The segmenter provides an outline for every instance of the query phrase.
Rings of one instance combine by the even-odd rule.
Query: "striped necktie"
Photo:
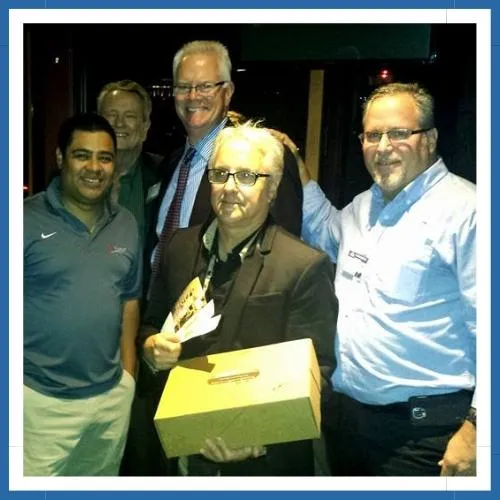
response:
[[[163,225],[162,231],[160,235],[155,255],[152,266],[151,282],[152,284],[159,270],[162,254],[166,243],[174,232],[179,226],[180,217],[182,202],[186,188],[189,172],[191,162],[196,152],[195,148],[190,147],[185,154],[180,166],[176,190]]]

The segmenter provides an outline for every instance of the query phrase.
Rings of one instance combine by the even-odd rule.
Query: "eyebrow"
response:
[[[71,150],[71,154],[80,153],[92,153],[92,150],[91,150],[84,148],[76,148],[78,149]]]
[[[78,148],[71,151],[70,154],[86,153],[89,154],[97,153],[97,154],[101,155],[103,154],[112,156],[114,159],[115,155],[116,154],[112,151],[106,150],[101,150],[95,151],[90,149],[82,148]]]
[[[234,167],[235,172],[242,171],[253,171],[252,168],[253,167],[249,167],[237,166],[238,167]],[[219,169],[231,171],[231,167],[230,166],[222,165],[215,165],[211,168],[218,169]]]
[[[182,85],[193,86],[201,85],[209,83],[216,83],[216,81],[210,80],[204,80],[200,82],[196,83],[192,82],[194,81],[182,80],[178,80],[176,84],[178,85]]]
[[[126,113],[132,114],[139,115],[143,114],[140,111],[131,109],[121,110],[117,108],[111,108],[105,111],[109,114],[112,113],[119,113],[128,114]]]

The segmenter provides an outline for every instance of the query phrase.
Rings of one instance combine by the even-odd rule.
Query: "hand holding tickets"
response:
[[[177,301],[173,309],[169,314],[161,330],[161,334],[170,335],[175,334],[181,343],[191,339],[208,333],[216,329],[220,320],[220,315],[214,316],[214,305],[213,300],[207,303],[199,278],[195,277],[185,289]]]
[[[181,351],[182,346],[176,334],[168,335],[161,333],[153,335],[146,340],[144,347],[144,356],[153,371],[171,369],[178,361]]]
[[[213,300],[207,303],[199,278],[195,277],[189,284],[183,292],[165,321],[160,333],[151,336],[144,342],[144,357],[147,363],[153,371],[171,369],[177,362],[180,356],[183,342],[210,332],[216,329],[220,320],[220,315],[214,316],[214,305]]]

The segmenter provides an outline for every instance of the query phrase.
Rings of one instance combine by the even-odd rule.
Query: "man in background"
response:
[[[147,91],[139,84],[130,80],[123,80],[106,84],[101,90],[97,99],[97,107],[98,113],[105,117],[114,129],[117,139],[117,149],[116,162],[117,182],[115,188],[119,203],[131,211],[137,220],[142,241],[144,242],[152,221],[152,209],[153,203],[159,193],[160,185],[160,178],[158,174],[158,166],[163,157],[143,151],[143,147],[150,125],[152,106],[151,99]]]
[[[136,350],[135,343],[139,321],[141,251],[136,222],[130,212],[109,199],[115,171],[116,137],[109,123],[100,115],[82,114],[66,119],[60,130],[56,157],[61,176],[52,181],[47,190],[24,201],[24,472],[25,476],[86,476],[117,475],[125,443],[135,385]]]

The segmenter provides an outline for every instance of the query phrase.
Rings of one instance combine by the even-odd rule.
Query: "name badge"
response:
[[[342,270],[340,272],[341,276],[347,280],[353,283],[361,283],[363,278],[363,273],[366,269],[366,265],[369,260],[368,256],[360,252],[352,250],[349,250],[347,254],[348,259],[343,260]]]
[[[147,203],[157,198],[159,194],[161,185],[161,181],[160,181],[149,188],[147,193],[146,202]]]

